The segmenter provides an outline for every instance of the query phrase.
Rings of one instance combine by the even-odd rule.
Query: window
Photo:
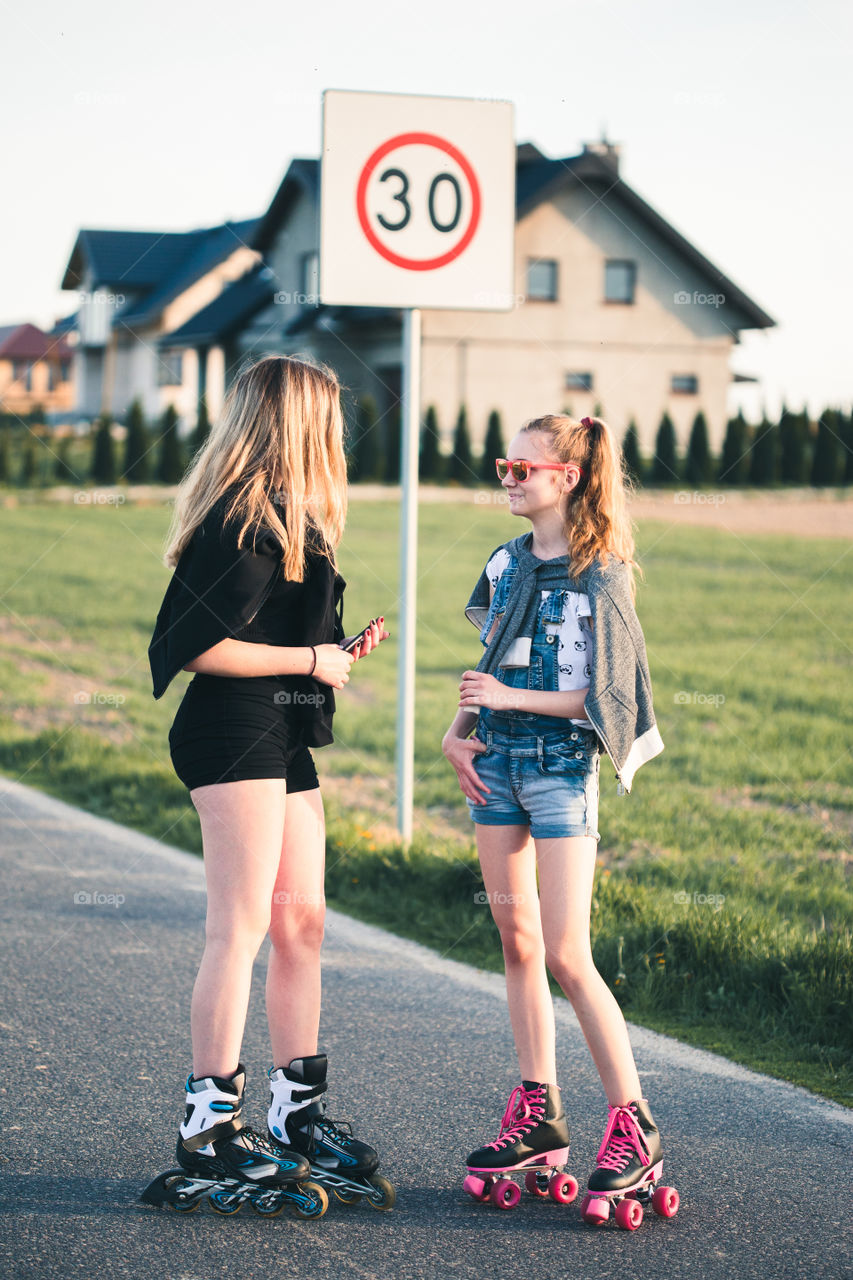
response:
[[[158,377],[157,375],[158,386],[172,386],[181,385],[183,381],[182,370],[182,352],[178,350],[167,350],[160,352],[157,365]]]
[[[32,361],[24,359],[15,359],[13,362],[13,381],[24,381],[27,392],[32,390]]]
[[[316,250],[302,255],[301,266],[301,279],[300,288],[302,296],[295,300],[303,305],[319,305],[319,255]]]
[[[553,301],[557,299],[557,277],[558,265],[555,260],[539,259],[528,259],[526,295],[527,300],[536,300]]]
[[[61,382],[66,382],[70,380],[71,374],[71,361],[63,358],[60,362],[59,370],[60,369],[59,377]]]
[[[580,372],[572,371],[565,374],[565,388],[568,390],[578,390],[591,392],[593,389],[593,374],[590,372]]]
[[[688,374],[674,374],[671,379],[671,393],[676,394],[698,394],[699,382],[697,375]]]
[[[608,260],[605,264],[605,302],[612,303],[633,304],[635,300],[636,268],[636,263],[629,260]]]

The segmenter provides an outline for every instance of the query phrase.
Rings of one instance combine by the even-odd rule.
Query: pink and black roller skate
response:
[[[464,1190],[474,1198],[502,1209],[512,1209],[520,1202],[521,1190],[508,1174],[525,1169],[525,1188],[534,1196],[569,1205],[579,1192],[577,1180],[563,1172],[569,1149],[569,1131],[558,1086],[524,1080],[510,1095],[497,1139],[470,1154],[466,1162],[468,1174],[463,1183]]]
[[[611,1106],[603,1140],[597,1155],[597,1167],[589,1178],[588,1189],[580,1205],[583,1221],[595,1225],[602,1225],[608,1221],[613,1206],[615,1222],[623,1229],[635,1230],[642,1224],[644,1207],[650,1203],[654,1212],[662,1217],[673,1217],[679,1208],[679,1196],[675,1188],[658,1184],[663,1168],[662,1151],[658,1129],[652,1119],[646,1100],[640,1099],[621,1106]]]

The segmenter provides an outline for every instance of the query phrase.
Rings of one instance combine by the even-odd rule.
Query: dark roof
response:
[[[139,324],[156,317],[166,304],[239,247],[248,245],[257,228],[258,218],[185,232],[119,231],[84,229],[79,232],[62,281],[62,289],[77,289],[89,273],[95,286],[134,295],[117,315],[123,324]]]
[[[744,327],[765,328],[774,326],[776,322],[660,214],[619,177],[618,163],[586,148],[578,156],[550,160],[529,143],[518,148],[516,179],[516,218],[520,219],[543,201],[550,198],[564,185],[583,185],[599,196],[604,192],[609,202],[620,201],[649,226],[725,295],[726,303],[741,311],[748,322]]]
[[[33,359],[70,359],[74,352],[62,336],[50,336],[36,326],[29,323],[23,323],[15,326],[4,326],[0,331],[0,358]]]
[[[161,335],[157,344],[162,348],[212,345],[244,326],[259,311],[272,301],[277,287],[275,276],[270,268],[262,264],[257,264],[236,281],[231,283],[213,300],[173,332]]]
[[[397,308],[320,304],[316,305],[308,304],[303,306],[294,318],[289,322],[284,331],[287,336],[294,336],[315,328],[331,328],[338,329],[350,324],[383,323],[399,326],[402,320],[402,312]]]
[[[264,253],[271,245],[279,228],[285,220],[289,211],[298,195],[304,192],[311,196],[319,210],[320,190],[320,167],[318,159],[308,158],[297,158],[292,160],[282,181],[267,211],[260,220],[252,241],[252,247]]]

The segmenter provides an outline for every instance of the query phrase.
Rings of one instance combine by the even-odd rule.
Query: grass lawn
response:
[[[850,666],[853,605],[849,588],[851,543],[781,536],[743,537],[730,532],[648,521],[638,527],[639,556],[647,579],[637,590],[665,753],[639,770],[631,796],[618,796],[610,761],[601,761],[600,860],[592,914],[596,962],[630,1018],[852,1105],[850,884],[853,801],[849,734],[853,708]],[[188,677],[180,676],[159,703],[151,697],[146,649],[169,573],[161,561],[167,507],[93,504],[63,506],[38,503],[3,510],[0,525],[0,771],[188,850],[201,850],[197,816],[168,758],[167,733]],[[344,621],[350,633],[381,612],[393,638],[359,668],[338,700],[335,746],[316,752],[329,814],[328,895],[336,906],[480,966],[501,969],[498,935],[477,895],[481,887],[466,806],[438,745],[455,709],[459,675],[478,658],[477,633],[461,612],[489,551],[521,529],[498,504],[423,505],[420,518],[415,843],[405,854],[393,840],[397,606],[397,506],[387,502],[353,501],[340,565],[348,583]]]

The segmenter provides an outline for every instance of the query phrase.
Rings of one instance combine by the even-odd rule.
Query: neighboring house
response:
[[[76,316],[75,377],[78,415],[93,418],[104,411],[121,418],[137,396],[148,418],[157,417],[168,404],[174,404],[184,424],[195,423],[199,389],[208,380],[207,352],[203,350],[201,368],[195,353],[160,345],[161,335],[179,328],[222,292],[223,288],[259,262],[259,255],[248,245],[258,222],[249,220],[186,232],[117,231],[84,229],[79,232],[62,281],[62,288],[77,291],[80,306]],[[222,381],[213,355],[212,382]]]
[[[731,372],[730,356],[742,330],[771,327],[774,321],[620,178],[618,148],[606,142],[586,146],[578,156],[551,160],[529,143],[517,148],[516,304],[510,312],[423,310],[422,408],[435,404],[447,447],[460,405],[466,403],[474,445],[482,442],[490,410],[500,409],[506,436],[526,418],[569,408],[577,417],[599,408],[621,438],[632,416],[637,423],[642,449],[650,454],[663,411],[669,411],[683,446],[698,409],[705,410],[712,446],[719,450],[729,414],[728,391],[732,382],[753,380]],[[331,364],[354,394],[372,393],[383,411],[393,411],[401,380],[401,312],[393,310],[318,305],[319,161],[294,159],[252,242],[272,269],[278,283],[275,300],[257,314],[233,343],[232,368],[238,353],[305,352]]]
[[[0,411],[24,416],[37,407],[43,410],[47,421],[51,422],[64,415],[73,408],[74,390],[72,375],[73,348],[62,334],[46,332],[29,322],[0,327]]]

